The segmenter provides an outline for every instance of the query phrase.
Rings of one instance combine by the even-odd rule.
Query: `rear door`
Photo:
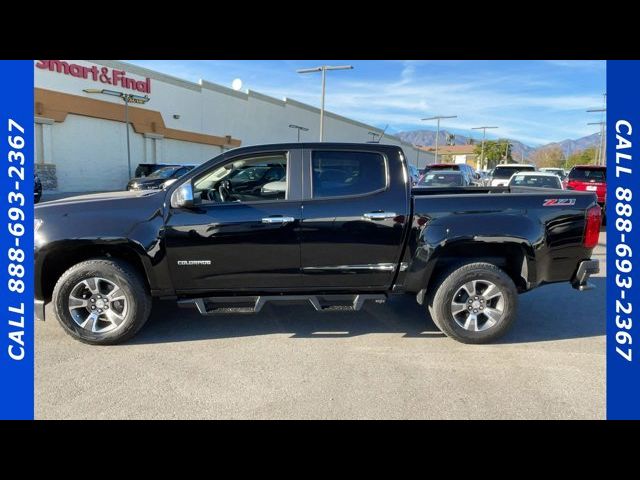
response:
[[[303,203],[301,229],[301,262],[304,287],[315,289],[376,289],[387,288],[392,282],[400,257],[406,226],[409,221],[409,178],[406,172],[403,158],[397,149],[364,150],[350,149],[332,149],[328,146],[305,150],[303,168]]]

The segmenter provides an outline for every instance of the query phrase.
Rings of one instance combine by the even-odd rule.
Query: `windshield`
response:
[[[561,188],[560,178],[556,176],[528,175],[517,175],[511,180],[510,185],[513,186],[539,187],[543,188]]]
[[[493,178],[497,178],[506,179],[510,178],[513,174],[522,171],[535,171],[534,167],[524,165],[522,166],[513,166],[505,167],[499,166],[495,167],[493,174]]]
[[[582,168],[580,169],[573,169],[569,175],[569,180],[589,181],[596,182],[606,182],[606,169],[592,169]]]
[[[179,166],[172,166],[170,167],[164,167],[157,170],[146,177],[150,179],[166,179],[170,177],[181,167]]]
[[[424,186],[440,186],[444,187],[461,186],[463,185],[462,178],[462,174],[455,172],[448,172],[446,173],[442,172],[434,173],[427,173],[419,184],[419,185]]]

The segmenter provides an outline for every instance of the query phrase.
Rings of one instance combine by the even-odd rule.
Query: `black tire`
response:
[[[120,260],[103,258],[95,258],[77,264],[67,270],[59,279],[54,288],[52,300],[57,319],[67,334],[84,343],[95,345],[111,345],[121,343],[133,337],[147,321],[151,310],[151,297],[139,272],[126,262]],[[69,296],[78,283],[93,277],[100,277],[112,282],[119,286],[123,293],[127,303],[127,310],[121,323],[115,330],[103,333],[94,333],[78,325],[69,311]]]
[[[462,343],[479,344],[488,343],[502,336],[511,326],[515,318],[518,302],[518,295],[516,287],[511,278],[502,270],[495,265],[483,262],[477,262],[455,267],[441,275],[430,290],[430,294],[427,300],[427,307],[432,319],[438,328],[448,336]],[[481,331],[474,331],[463,328],[456,320],[452,312],[452,302],[456,294],[462,286],[474,280],[492,282],[499,289],[503,299],[501,304],[502,316],[493,326]],[[460,315],[467,314],[464,310]]]

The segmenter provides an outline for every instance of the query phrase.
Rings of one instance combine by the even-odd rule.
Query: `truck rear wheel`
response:
[[[448,336],[463,343],[488,343],[503,335],[511,327],[516,314],[518,298],[516,287],[510,277],[502,270],[493,264],[478,262],[464,265],[453,269],[441,276],[432,289],[427,303],[430,314],[437,327]]]
[[[105,258],[88,260],[74,265],[63,274],[56,284],[53,293],[53,303],[58,320],[66,332],[74,338],[85,343],[97,345],[106,345],[120,343],[132,337],[144,324],[148,318],[151,308],[151,298],[139,273],[127,263],[118,260]]]

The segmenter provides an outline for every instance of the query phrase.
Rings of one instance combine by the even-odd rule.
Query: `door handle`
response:
[[[396,217],[396,213],[390,212],[367,212],[369,213],[364,213],[363,216],[365,219],[375,221],[379,220],[383,220]]]
[[[271,217],[268,217],[262,218],[262,223],[267,224],[285,224],[290,223],[295,221],[296,220],[292,217],[284,216],[275,216]]]

